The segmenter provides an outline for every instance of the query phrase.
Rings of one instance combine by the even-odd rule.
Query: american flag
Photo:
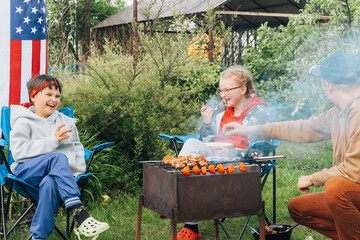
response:
[[[47,43],[46,0],[1,0],[0,7],[0,34],[0,71],[1,75],[0,82],[0,106],[23,103],[29,101],[26,83],[34,76],[47,73],[48,66],[47,63]]]

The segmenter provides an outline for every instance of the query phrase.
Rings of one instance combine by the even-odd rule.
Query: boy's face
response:
[[[31,100],[33,102],[35,109],[35,114],[44,118],[48,118],[58,107],[60,103],[60,93],[58,89],[56,91],[55,87],[50,88],[46,87],[35,95]]]

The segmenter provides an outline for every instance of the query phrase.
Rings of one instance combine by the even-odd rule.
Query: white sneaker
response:
[[[304,239],[307,240],[315,240],[311,237],[313,236],[308,236]]]
[[[105,222],[100,222],[93,218],[93,217],[89,217],[77,228],[78,227],[74,227],[74,231],[79,240],[80,238],[80,234],[86,237],[95,237],[91,239],[95,240],[98,236],[99,234],[109,229],[109,225]]]

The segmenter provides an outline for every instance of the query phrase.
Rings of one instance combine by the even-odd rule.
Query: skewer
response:
[[[242,162],[249,161],[257,161],[257,162],[273,160],[283,159],[287,158],[283,155],[279,155],[277,156],[273,156],[259,157],[255,157],[252,159],[240,159],[228,161],[222,162],[223,161],[219,161],[219,163],[230,163],[244,161]],[[147,161],[140,161],[137,163],[156,163],[163,162],[160,160],[151,160]]]
[[[140,161],[137,163],[154,163],[163,162],[160,160],[151,160],[147,161]]]
[[[279,156],[274,156],[258,157],[254,157],[254,160],[259,161],[263,161],[274,160],[283,159],[287,158],[283,155],[277,155]]]

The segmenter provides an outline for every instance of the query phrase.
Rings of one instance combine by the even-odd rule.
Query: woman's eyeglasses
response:
[[[220,94],[229,95],[230,93],[230,91],[238,88],[240,88],[243,86],[238,86],[236,87],[230,88],[221,90],[221,89],[218,88],[217,90],[217,94],[222,95]]]

